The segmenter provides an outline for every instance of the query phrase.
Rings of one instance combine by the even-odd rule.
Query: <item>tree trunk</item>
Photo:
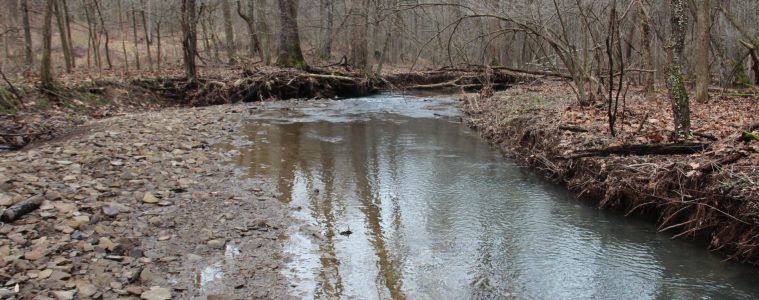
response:
[[[264,63],[266,65],[271,65],[271,38],[265,12],[266,6],[266,1],[261,1],[257,11],[258,16],[257,21],[257,28],[260,34],[261,47]]]
[[[51,28],[51,21],[53,6],[55,0],[46,0],[44,9],[43,20],[42,37],[43,49],[40,70],[41,87],[48,89],[53,88],[54,84],[51,68],[51,41],[52,37]]]
[[[157,66],[158,70],[161,70],[162,60],[162,56],[161,31],[160,29],[162,21],[157,21],[156,24],[156,30],[157,52],[156,56]]]
[[[710,70],[709,66],[710,50],[710,29],[711,17],[709,13],[710,9],[710,0],[699,0],[697,3],[696,13],[697,21],[697,38],[696,61],[696,66],[695,70],[696,76],[696,90],[695,99],[697,102],[704,103],[709,100],[708,90],[710,83]]]
[[[68,8],[67,0],[62,0],[63,12],[65,24],[69,47],[70,47],[69,51],[72,55],[71,56],[71,62],[72,67],[76,67],[76,59],[74,53],[74,41],[72,38],[70,22],[71,24],[71,15]]]
[[[675,124],[675,129],[674,136],[676,139],[687,138],[690,136],[690,116],[689,97],[684,83],[682,71],[683,67],[683,55],[685,38],[687,33],[688,19],[687,21],[688,0],[670,0],[670,5],[672,14],[671,19],[671,36],[666,46],[668,54],[668,62],[666,83],[668,90],[673,112]]]
[[[129,74],[129,65],[127,52],[126,47],[126,39],[122,37],[122,48],[124,63],[124,70],[125,74]],[[117,0],[117,4],[119,19],[119,30],[121,33],[125,33],[123,18],[122,0]]]
[[[297,19],[298,0],[278,0],[280,11],[281,32],[280,34],[277,64],[283,67],[302,68],[306,68],[307,66],[301,50]]]
[[[197,22],[196,9],[196,4],[195,0],[182,0],[181,5],[181,11],[182,15],[181,22],[183,34],[183,40],[182,40],[184,64],[186,75],[188,82],[192,83],[196,82],[197,74],[195,58],[197,54],[197,41],[196,26]]]
[[[100,55],[99,46],[99,36],[97,26],[97,22],[94,20],[93,11],[91,11],[91,5],[87,3],[83,0],[85,14],[88,24],[88,32],[90,35],[90,44],[92,51],[94,61],[99,71],[102,70],[102,63]]]
[[[647,70],[653,70],[654,68],[651,46],[651,26],[650,28],[651,20],[643,0],[638,0],[638,8],[640,17],[641,33],[640,32],[641,54],[644,68]],[[647,95],[649,95],[654,91],[655,77],[654,73],[645,72],[643,73],[644,79],[644,90]]]
[[[24,53],[25,61],[26,65],[30,66],[33,62],[33,53],[31,32],[30,25],[29,17],[28,0],[21,0],[21,7],[22,19],[24,35]]]
[[[334,17],[334,5],[333,1],[329,0],[323,0],[323,10],[325,22],[325,38],[321,52],[321,58],[327,61],[331,60],[332,50],[333,35]]]
[[[363,71],[366,72],[368,71],[367,27],[368,23],[368,18],[367,5],[364,0],[354,1],[350,12],[351,40],[349,61],[350,59],[350,64]]]
[[[246,15],[243,11],[240,1],[236,1],[237,8],[237,12],[240,17],[245,21],[248,29],[249,39],[249,46],[248,48],[250,57],[255,57],[256,53],[263,59],[262,51],[260,47],[260,42],[256,31],[255,8],[255,2],[251,0],[248,4],[248,12]]]
[[[54,6],[57,24],[59,29],[59,33],[61,41],[61,46],[63,51],[65,63],[65,68],[67,73],[71,73],[72,69],[71,60],[71,56],[68,38],[66,31],[65,24],[63,17],[63,12],[61,8],[58,0],[54,0]]]
[[[139,70],[141,69],[139,52],[139,48],[138,47],[139,43],[137,33],[137,26],[136,11],[134,5],[134,3],[132,3],[131,7],[132,25],[132,29],[134,45],[134,53],[135,59],[136,69]]]
[[[105,25],[101,10],[100,9],[100,5],[97,3],[100,1],[93,1],[101,24],[101,32],[104,34],[105,38],[105,48],[106,60],[108,65],[108,69],[112,69],[113,67],[110,55],[109,40],[110,42],[109,34]]]
[[[151,42],[147,20],[146,19],[144,3],[143,3],[140,11],[141,15],[141,19],[143,27],[145,38],[148,63],[148,69],[153,72],[153,62],[150,45],[151,45]]]
[[[228,58],[228,62],[231,64],[234,63],[235,58],[236,54],[236,49],[234,39],[234,31],[232,25],[232,21],[231,8],[228,0],[221,0],[222,12],[224,20],[225,38],[225,46]]]

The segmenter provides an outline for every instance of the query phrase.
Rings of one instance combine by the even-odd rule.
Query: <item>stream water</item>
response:
[[[248,142],[236,160],[249,177],[276,178],[281,201],[290,206],[298,221],[283,236],[287,266],[284,271],[293,283],[293,295],[305,298],[410,299],[494,299],[510,298],[547,299],[600,298],[623,299],[658,298],[759,298],[759,271],[750,267],[722,261],[699,245],[657,233],[652,223],[596,210],[575,200],[569,192],[546,181],[508,159],[459,122],[459,114],[452,99],[383,95],[369,98],[296,104],[289,102],[273,103],[253,112],[245,131]]]

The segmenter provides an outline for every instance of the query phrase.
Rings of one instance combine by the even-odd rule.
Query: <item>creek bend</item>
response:
[[[285,102],[268,103],[252,111],[238,143],[221,147],[240,151],[233,161],[241,167],[244,177],[273,179],[282,200],[297,220],[280,238],[285,246],[286,274],[291,282],[293,295],[304,298],[417,299],[530,299],[751,298],[759,297],[759,271],[747,266],[726,262],[697,245],[657,233],[652,223],[597,210],[575,200],[570,193],[509,160],[461,123],[455,101],[444,97],[420,97],[387,95],[335,101]]]

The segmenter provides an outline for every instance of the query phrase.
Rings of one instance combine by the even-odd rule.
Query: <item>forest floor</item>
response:
[[[532,84],[520,85],[489,98],[468,95],[462,103],[468,124],[479,131],[487,139],[543,173],[547,178],[565,185],[583,199],[601,208],[619,210],[629,215],[640,215],[657,218],[660,231],[670,233],[675,236],[707,240],[711,250],[718,251],[737,261],[759,264],[759,162],[759,141],[740,141],[742,133],[757,121],[759,97],[713,93],[709,103],[692,103],[693,143],[687,150],[691,154],[646,155],[662,149],[662,145],[677,147],[668,138],[673,129],[673,119],[666,90],[647,96],[638,91],[630,91],[624,110],[620,109],[616,137],[610,136],[606,105],[580,108],[569,86],[565,82],[537,81]]]

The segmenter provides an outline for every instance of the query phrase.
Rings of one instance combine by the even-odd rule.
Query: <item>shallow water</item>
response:
[[[759,296],[759,271],[745,266],[722,261],[697,244],[671,239],[669,235],[656,233],[654,224],[599,211],[576,201],[572,195],[502,156],[462,124],[451,100],[384,95],[370,98],[294,104],[286,101],[252,111],[245,133],[249,142],[241,148],[237,161],[251,177],[276,178],[281,201],[292,207],[293,214],[299,221],[283,236],[288,263],[285,272],[293,282],[293,293],[304,298],[410,299],[484,299],[520,298],[541,299],[606,298],[619,299],[664,298],[753,298]]]

